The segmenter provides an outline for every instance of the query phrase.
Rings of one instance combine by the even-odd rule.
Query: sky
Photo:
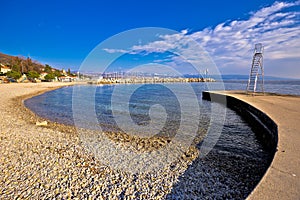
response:
[[[12,55],[18,55],[27,56],[44,64],[50,64],[52,67],[77,70],[90,53],[101,46],[102,55],[120,53],[125,54],[114,63],[121,68],[127,65],[154,63],[168,65],[189,73],[187,62],[201,56],[193,43],[189,49],[185,49],[186,41],[195,40],[212,60],[222,74],[248,74],[251,66],[254,44],[261,43],[265,46],[264,57],[265,75],[294,78],[300,78],[300,1],[277,1],[263,0],[239,1],[235,0],[221,1],[214,0],[210,1],[188,0],[182,1],[163,1],[159,0],[147,1],[130,0],[126,1],[92,1],[88,0],[82,1],[22,1],[12,0],[1,2],[1,11],[0,52]],[[144,27],[156,27],[171,30],[165,32],[158,28],[158,33],[150,38],[141,34],[143,42],[117,46],[106,47],[100,44],[121,32]],[[181,55],[173,55],[175,49]],[[189,57],[183,62],[181,57]],[[137,40],[136,36],[133,40]]]

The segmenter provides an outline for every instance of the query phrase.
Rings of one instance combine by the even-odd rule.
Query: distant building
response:
[[[62,68],[62,73],[63,75],[67,75],[67,72],[63,69]]]
[[[10,71],[11,71],[11,68],[4,65],[0,64],[0,72],[4,74],[5,74]]]
[[[42,80],[45,80],[45,76],[49,74],[47,72],[43,72],[41,73],[39,78]]]
[[[76,80],[77,78],[77,76],[62,76],[58,78],[59,81],[64,82],[72,82]]]

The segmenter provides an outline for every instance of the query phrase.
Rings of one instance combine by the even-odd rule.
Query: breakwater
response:
[[[211,78],[174,78],[168,77],[170,78],[154,77],[131,77],[129,78],[104,78],[96,80],[90,81],[87,83],[92,84],[123,84],[142,83],[184,83],[203,82],[215,82],[215,80]]]

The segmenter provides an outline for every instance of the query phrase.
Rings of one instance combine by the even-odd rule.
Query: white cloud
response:
[[[184,30],[177,34],[167,35],[160,36],[160,40],[149,43],[145,45],[141,45],[133,46],[129,51],[121,50],[110,50],[106,49],[106,51],[111,53],[124,51],[133,54],[142,53],[151,53],[155,52],[159,53],[176,51],[182,57],[174,56],[169,65],[175,65],[179,63],[179,59],[183,58],[193,64],[202,62],[206,55],[203,52],[195,51],[200,48],[195,44],[191,43],[191,39],[197,41],[210,55],[222,72],[227,73],[233,73],[237,72],[247,74],[251,63],[252,51],[254,44],[261,42],[265,47],[265,67],[268,68],[278,69],[277,63],[282,66],[282,61],[288,59],[289,69],[299,68],[300,48],[300,13],[295,11],[286,11],[285,8],[287,8],[300,5],[300,1],[290,3],[286,2],[276,2],[272,5],[251,13],[248,19],[242,20],[234,20],[227,22],[221,23],[213,28],[207,28],[203,30],[188,34],[188,30]],[[300,78],[300,74],[294,74],[290,72],[283,74],[281,69],[277,73],[273,71],[271,75],[286,76],[292,76]],[[272,67],[267,65],[272,63]]]
[[[128,53],[131,52],[126,50],[120,49],[114,49],[104,48],[103,50],[107,52],[108,53]]]

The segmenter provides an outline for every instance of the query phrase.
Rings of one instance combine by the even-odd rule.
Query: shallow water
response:
[[[185,112],[189,113],[191,118],[199,116],[199,124],[188,126],[186,130],[195,131],[204,137],[209,126],[222,126],[222,132],[214,147],[207,156],[196,159],[183,175],[178,179],[180,180],[174,187],[168,198],[233,198],[238,199],[247,197],[264,174],[271,160],[272,156],[261,144],[254,133],[246,122],[232,110],[227,109],[221,105],[202,100],[202,91],[207,90],[207,83],[192,83],[192,91],[184,87],[189,84],[176,83],[172,84],[125,85],[83,86],[67,87],[45,93],[25,101],[25,105],[40,116],[53,121],[70,125],[74,125],[73,115],[74,105],[74,97],[79,98],[80,105],[77,105],[76,111],[82,113],[82,118],[80,122],[75,124],[86,128],[91,128],[100,124],[103,130],[127,132],[134,126],[142,127],[137,134],[147,131],[151,132],[150,128],[154,126],[153,132],[157,131],[155,127],[160,127],[156,134],[170,137],[174,137],[184,121],[183,116]],[[96,120],[86,111],[86,107],[91,104],[90,99],[94,100],[93,108],[97,118]],[[225,122],[212,121],[211,117],[216,115],[222,118],[221,112],[226,109]],[[244,87],[237,83],[225,83],[225,88],[240,89]],[[87,98],[86,93],[94,93],[93,98]],[[127,124],[128,115],[132,124]],[[193,104],[194,97],[197,101],[197,105]],[[198,149],[202,148],[199,142]],[[214,113],[211,113],[214,106]],[[74,96],[74,91],[78,92]],[[195,109],[198,105],[199,110]]]

